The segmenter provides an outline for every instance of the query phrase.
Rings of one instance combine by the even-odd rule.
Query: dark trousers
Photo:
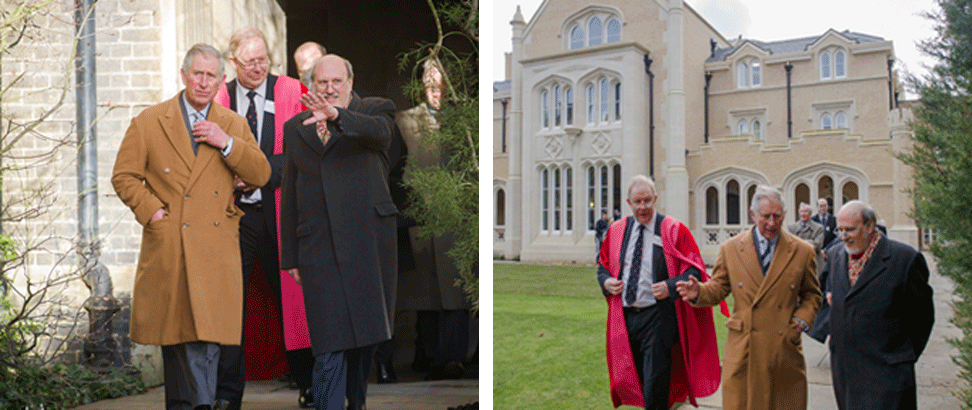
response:
[[[670,389],[670,372],[672,360],[671,349],[678,340],[676,320],[673,303],[663,301],[653,306],[640,310],[628,308],[624,309],[625,320],[635,365],[642,383],[642,392],[645,403],[645,408],[651,410],[668,410],[668,401]]]
[[[321,354],[315,357],[313,369],[313,384],[312,388],[314,399],[316,410],[344,410],[346,386],[348,367],[345,358],[346,350]]]
[[[367,392],[367,384],[376,350],[378,345],[371,345],[348,350],[343,353],[347,364],[347,373],[346,396],[348,403],[348,408],[352,410],[357,410],[362,408],[365,404]]]
[[[245,330],[246,318],[246,292],[255,262],[259,261],[274,298],[279,314],[281,310],[279,264],[276,234],[267,223],[262,209],[252,205],[237,204],[245,212],[240,221],[239,238],[241,251],[244,301],[243,308],[243,322]],[[244,349],[241,336],[241,345],[237,346],[224,345],[220,346],[217,398],[229,400],[232,408],[238,408],[242,398],[245,384]],[[283,332],[282,328],[277,329],[267,329],[267,331]]]
[[[201,406],[211,406],[215,398],[217,365],[219,354],[219,344],[205,342],[191,342],[182,344],[162,346],[162,352],[165,388],[165,402],[167,410],[191,410]]]
[[[444,367],[451,362],[462,363],[466,358],[469,342],[469,310],[461,309],[457,310],[417,311],[416,331],[417,335],[415,368],[419,370],[427,370],[433,373],[431,378],[456,377],[442,374]]]

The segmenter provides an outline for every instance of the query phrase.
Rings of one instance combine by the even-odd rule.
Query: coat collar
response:
[[[753,283],[760,283],[759,289],[753,300],[755,305],[779,280],[795,255],[799,239],[785,230],[781,230],[769,269],[768,269],[764,277],[753,240],[755,226],[742,233],[736,245],[746,272],[749,276],[749,280]]]
[[[870,282],[888,270],[890,255],[890,244],[888,238],[883,234],[871,255],[854,285],[850,287],[847,296],[848,298],[859,292],[865,286]],[[843,272],[843,277],[849,283],[849,279],[847,273],[847,256],[846,251],[842,252],[843,269],[838,272]]]

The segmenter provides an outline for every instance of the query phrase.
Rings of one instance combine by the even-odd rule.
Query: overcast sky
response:
[[[897,59],[895,69],[921,74],[926,72],[921,64],[932,65],[932,61],[921,55],[916,46],[917,41],[934,37],[932,22],[919,14],[937,8],[934,0],[827,0],[805,1],[757,0],[684,0],[691,6],[721,34],[730,41],[740,35],[744,38],[771,41],[819,35],[832,28],[838,31],[848,30],[878,36],[892,41]],[[503,53],[511,50],[509,22],[519,4],[525,20],[529,22],[543,0],[497,0],[493,2],[485,2],[483,8],[493,4],[492,36],[493,40],[492,80],[502,80],[504,75],[503,64]]]

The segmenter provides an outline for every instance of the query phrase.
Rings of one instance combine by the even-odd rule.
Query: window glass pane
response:
[[[831,77],[830,70],[831,66],[830,61],[830,54],[827,52],[825,52],[820,54],[820,66],[821,78],[827,79]]]
[[[737,65],[737,79],[739,88],[744,88],[748,87],[748,68],[746,64],[740,61]]]
[[[572,230],[572,169],[568,167],[565,170],[565,182],[564,186],[565,190],[565,207],[566,211],[565,218],[565,229],[568,231]]]
[[[542,122],[542,128],[549,128],[549,97],[548,93],[545,89],[541,95],[541,100]]]
[[[832,129],[833,127],[832,118],[830,114],[826,113],[822,115],[821,120],[821,129],[827,130],[828,129]]]
[[[738,135],[748,135],[749,133],[749,125],[747,121],[745,120],[741,120],[738,125]]]
[[[593,166],[587,167],[588,183],[588,230],[593,231],[595,227],[596,190],[596,183],[595,170]]]
[[[565,96],[566,108],[566,125],[573,125],[573,118],[574,98],[573,91],[571,87],[567,87],[564,92]]]
[[[739,184],[735,179],[728,181],[726,188],[726,223],[729,225],[740,225],[740,189]]]
[[[499,189],[496,194],[496,225],[501,226],[505,225],[505,193],[503,189]]]
[[[608,195],[609,186],[608,175],[608,169],[605,165],[600,168],[601,174],[601,182],[600,186],[601,192],[601,207],[609,207]]]
[[[562,102],[561,87],[559,84],[554,86],[554,126],[558,128],[561,124],[562,110]]]
[[[596,116],[595,112],[596,90],[594,85],[589,85],[587,91],[587,112],[588,110],[587,119],[587,123],[591,124],[595,123]]]
[[[607,42],[611,43],[620,41],[621,37],[621,24],[618,19],[614,18],[609,21],[607,25]]]
[[[616,83],[614,87],[615,107],[615,116],[614,118],[616,121],[621,119],[621,106],[622,90],[621,83]]]
[[[761,66],[759,62],[753,62],[751,67],[752,77],[752,85],[757,86],[761,85]]]
[[[561,170],[556,168],[555,167],[553,174],[553,182],[554,186],[553,195],[553,220],[554,218],[553,227],[555,231],[560,231],[561,221]]]
[[[601,114],[600,118],[601,122],[607,122],[609,118],[609,83],[607,79],[602,79],[600,82],[600,100],[601,104],[600,110]]]
[[[613,202],[612,209],[620,209],[621,205],[621,165],[616,163],[613,167],[613,192],[614,190],[613,198]]]
[[[570,49],[578,49],[583,47],[584,37],[584,33],[580,26],[574,26],[570,33]]]
[[[838,112],[835,117],[836,125],[835,123],[835,128],[840,129],[848,128],[847,121],[847,115],[843,112]]]
[[[755,139],[760,140],[762,139],[762,134],[761,125],[759,120],[754,120],[753,123],[753,134]]]
[[[836,51],[834,56],[835,64],[835,68],[834,73],[836,78],[841,78],[845,77],[846,72],[845,65],[845,53],[841,50]]]
[[[718,210],[719,210],[718,201],[718,193],[716,187],[709,187],[706,191],[706,225],[718,225],[719,221]]]
[[[601,19],[595,16],[590,20],[588,29],[589,35],[589,40],[588,45],[592,46],[601,44],[602,40],[602,33],[603,31]]]
[[[549,209],[549,183],[548,179],[549,175],[547,169],[542,169],[541,174],[541,230],[546,231],[549,229],[548,221]]]

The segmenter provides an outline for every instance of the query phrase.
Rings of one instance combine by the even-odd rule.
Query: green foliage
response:
[[[494,409],[612,409],[605,352],[605,328],[607,307],[596,280],[596,268],[588,266],[546,266],[511,263],[494,263],[493,268],[493,369],[494,373],[493,398]],[[721,353],[726,337],[725,317],[714,311],[716,337]]]
[[[119,373],[99,374],[82,365],[57,365],[46,367],[38,364],[22,366],[15,370],[10,368],[0,369],[0,409],[45,409],[49,410],[66,409],[101,400],[145,392],[146,390],[139,377]]]
[[[422,227],[422,235],[427,237],[453,233],[457,239],[449,254],[459,271],[458,285],[472,302],[474,311],[478,309],[478,268],[479,248],[478,225],[479,205],[478,62],[478,45],[475,37],[478,24],[478,11],[471,2],[435,2],[427,0],[435,18],[438,36],[435,43],[420,43],[415,50],[402,54],[398,68],[411,71],[413,80],[404,87],[405,94],[419,102],[423,97],[425,86],[422,80],[424,64],[434,64],[443,69],[442,109],[436,114],[437,125],[424,124],[421,129],[424,136],[422,143],[432,147],[446,158],[441,164],[427,167],[408,164],[404,184],[412,191],[405,213]]]
[[[911,77],[907,80],[921,98],[915,110],[915,120],[911,125],[914,132],[914,144],[911,150],[897,157],[913,168],[915,185],[911,191],[915,204],[914,217],[923,227],[934,229],[937,241],[930,246],[941,272],[956,282],[955,294],[960,298],[954,305],[955,315],[953,322],[961,331],[962,337],[949,341],[960,350],[958,356],[952,359],[960,366],[960,376],[965,382],[962,390],[954,393],[962,400],[965,408],[972,408],[972,270],[972,255],[968,251],[972,245],[972,210],[968,206],[968,199],[972,197],[972,0],[937,0],[938,9],[925,14],[935,23],[936,36],[920,43],[921,51],[937,59],[937,63],[924,78]]]

